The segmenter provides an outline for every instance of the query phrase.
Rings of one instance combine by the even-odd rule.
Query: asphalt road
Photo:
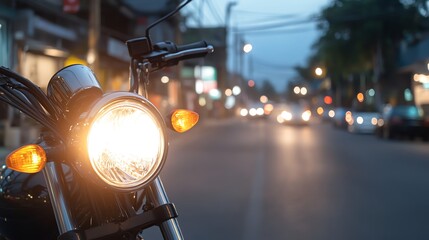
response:
[[[314,123],[309,126],[284,126],[271,121],[247,121],[240,119],[206,120],[190,132],[180,135],[172,134],[168,161],[161,175],[171,201],[175,203],[179,212],[179,219],[185,239],[317,239],[429,239],[429,144],[421,141],[390,141],[378,139],[371,135],[352,134],[334,128],[328,124]]]

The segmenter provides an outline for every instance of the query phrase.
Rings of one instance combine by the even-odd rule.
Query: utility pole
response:
[[[99,65],[98,46],[100,35],[100,0],[90,0],[89,3],[89,16],[88,39],[88,48],[87,61],[92,70],[97,74],[99,73]]]
[[[175,107],[186,107],[188,106],[183,106],[185,97],[183,94],[184,92],[182,88],[181,73],[183,66],[183,62],[179,62],[175,70],[174,86],[177,92],[176,97],[177,95],[176,103],[175,101],[176,105]],[[181,15],[177,15],[175,16],[177,20],[176,22],[175,20],[174,27],[174,37],[175,41],[178,45],[182,43],[182,36],[180,28],[180,23],[182,19]]]
[[[228,45],[230,36],[235,38],[230,41],[233,43],[232,54],[230,55],[235,55],[235,50],[236,46],[235,42],[236,38],[237,37],[232,34],[232,28],[230,25],[231,8],[237,5],[237,2],[229,2],[226,8],[225,22],[226,42],[227,47]],[[231,81],[232,77],[231,71],[232,72],[234,68],[232,67],[228,72],[229,83]],[[232,51],[227,51],[227,58],[229,58],[228,53],[228,52],[232,53],[230,52]],[[231,58],[231,62],[233,63],[234,62]]]

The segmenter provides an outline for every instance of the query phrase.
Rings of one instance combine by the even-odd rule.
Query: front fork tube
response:
[[[71,213],[68,199],[70,198],[64,194],[69,193],[65,181],[62,167],[60,163],[52,162],[48,162],[43,170],[43,175],[44,175],[48,190],[50,199],[60,235],[62,234],[76,229],[73,220]]]
[[[164,188],[161,180],[159,176],[150,184],[148,194],[150,194],[155,208],[156,207],[170,203],[168,197]],[[164,239],[169,240],[184,240],[180,227],[176,218],[172,218],[164,222],[159,226],[162,233]]]
[[[76,230],[76,227],[73,221],[68,199],[70,198],[65,195],[68,191],[65,181],[63,171],[61,164],[53,162],[48,162],[43,170],[44,175],[48,190],[53,210],[56,219],[59,232],[60,235],[70,231]],[[149,186],[148,191],[155,207],[170,203],[160,178],[158,176]],[[164,222],[159,227],[165,240],[184,240],[180,227],[176,218],[172,218]]]

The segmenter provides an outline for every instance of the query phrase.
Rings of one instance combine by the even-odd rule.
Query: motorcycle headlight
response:
[[[130,191],[144,186],[155,178],[161,169],[166,158],[167,144],[165,123],[156,108],[144,97],[128,92],[117,92],[103,95],[103,92],[94,74],[88,67],[81,65],[70,65],[58,71],[50,81],[47,88],[47,96],[58,108],[71,123],[77,121],[76,125],[72,125],[69,141],[72,152],[76,151],[80,155],[70,154],[73,165],[83,177],[89,178],[99,184],[118,190]]]
[[[167,142],[165,130],[165,124],[159,113],[153,105],[143,97],[130,93],[114,93],[104,97],[94,105],[90,113],[89,121],[85,124],[87,128],[86,144],[86,148],[89,164],[87,164],[92,170],[102,183],[106,184],[112,188],[119,190],[131,190],[139,188],[150,182],[156,177],[163,166],[167,150]]]

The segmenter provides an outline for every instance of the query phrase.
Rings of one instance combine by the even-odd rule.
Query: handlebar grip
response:
[[[191,49],[199,48],[203,48],[208,46],[207,42],[203,40],[203,41],[196,42],[188,44],[183,45],[179,45],[177,46],[177,50],[178,52]]]
[[[154,45],[154,51],[149,55],[144,58],[148,59],[154,69],[159,69],[164,67],[177,65],[179,61],[195,58],[203,57],[210,53],[214,52],[214,48],[205,41],[201,41],[193,43],[184,45],[177,45],[172,42],[161,42]]]
[[[209,45],[205,47],[191,48],[186,50],[178,51],[180,52],[168,54],[162,57],[163,62],[171,62],[166,65],[172,64],[173,65],[177,64],[178,61],[195,58],[203,57],[207,55],[208,53],[212,53],[214,50],[213,46]]]

